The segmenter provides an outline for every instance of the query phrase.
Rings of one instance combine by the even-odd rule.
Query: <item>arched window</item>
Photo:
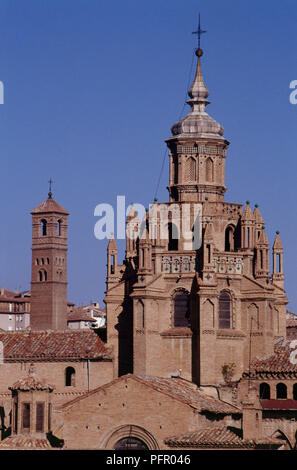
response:
[[[127,437],[119,440],[114,446],[114,450],[149,450],[149,449],[145,443],[139,439],[134,437]]]
[[[57,235],[60,236],[61,236],[61,232],[62,220],[60,220],[62,219],[58,220],[57,225]]]
[[[47,234],[47,221],[44,219],[42,219],[41,222],[41,236],[46,236]]]
[[[296,382],[293,386],[293,399],[296,400],[297,400],[297,384]]]
[[[75,369],[72,367],[67,367],[65,371],[65,386],[75,386]]]
[[[226,292],[222,292],[219,297],[219,328],[222,329],[227,329],[231,328],[231,300],[230,295]]]
[[[189,295],[187,292],[183,291],[184,292],[179,292],[175,294],[174,299],[174,327],[188,327],[190,326],[189,315]]]
[[[169,238],[168,249],[170,251],[174,251],[178,250],[178,242],[179,234],[176,225],[170,222],[169,224],[168,222],[168,240]]]
[[[213,161],[209,156],[206,161],[206,181],[209,182],[213,182]]]
[[[270,386],[266,383],[261,383],[260,386],[260,399],[270,399]]]
[[[173,161],[174,171],[174,184],[177,184],[178,182],[178,158],[179,157],[175,156]]]
[[[279,399],[286,399],[287,397],[287,387],[286,385],[282,383],[278,383],[276,387],[276,398]]]
[[[228,252],[234,251],[234,227],[232,226],[228,226],[225,231],[225,251]]]
[[[43,271],[39,271],[38,276],[39,281],[42,282],[43,280]]]
[[[137,328],[139,329],[143,329],[144,327],[144,305],[142,301],[140,299],[137,304],[137,309],[136,316],[137,314],[136,320]]]
[[[50,260],[51,259],[47,258],[47,264],[50,264]]]
[[[196,179],[196,162],[194,158],[192,157],[191,157],[187,160],[186,165],[186,173],[187,181],[195,181]]]

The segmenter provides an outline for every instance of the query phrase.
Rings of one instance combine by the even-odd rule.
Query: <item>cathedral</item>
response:
[[[196,50],[197,62],[195,78],[188,92],[189,113],[171,127],[171,135],[166,141],[169,151],[169,201],[161,204],[156,199],[141,221],[133,206],[126,221],[126,249],[124,261],[119,263],[116,241],[112,236],[107,246],[106,311],[107,319],[106,336],[99,330],[73,331],[67,328],[67,221],[69,213],[48,194],[48,198],[32,211],[32,268],[30,328],[24,331],[0,332],[0,391],[1,449],[48,449],[61,446],[65,449],[198,449],[280,449],[291,444],[297,427],[297,366],[292,359],[292,347],[286,336],[288,328],[287,297],[284,289],[283,248],[278,231],[272,247],[273,266],[269,265],[270,249],[263,218],[258,207],[225,202],[225,168],[229,143],[224,136],[224,128],[207,113],[209,93],[202,75],[202,48]],[[289,319],[292,341],[296,319],[292,314]],[[288,439],[289,444],[280,437],[279,429]]]

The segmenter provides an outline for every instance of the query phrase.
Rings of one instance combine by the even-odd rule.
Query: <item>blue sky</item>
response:
[[[106,241],[95,240],[93,231],[96,220],[93,214],[96,205],[103,202],[115,204],[117,195],[125,195],[127,203],[139,202],[147,206],[154,197],[165,147],[164,140],[170,136],[170,127],[179,117],[184,104],[195,43],[192,32],[197,26],[197,13],[201,12],[202,26],[209,31],[202,37],[204,78],[210,92],[208,112],[224,126],[226,138],[231,142],[226,165],[227,201],[243,203],[247,200],[259,204],[272,245],[276,229],[280,231],[285,250],[286,285],[290,309],[297,312],[296,273],[296,155],[297,107],[289,103],[289,83],[297,77],[297,4],[296,0],[239,2],[235,0],[149,0],[103,1],[97,0],[0,0],[0,78],[5,88],[5,104],[0,106],[1,198],[2,227],[0,233],[0,284],[8,288],[28,289],[30,285],[31,253],[31,210],[47,197],[49,176],[54,179],[54,198],[71,213],[69,224],[69,299],[79,304],[98,299],[102,305],[105,289]],[[158,194],[159,201],[167,201],[168,165],[166,160]],[[124,245],[120,243],[120,260],[124,254]]]

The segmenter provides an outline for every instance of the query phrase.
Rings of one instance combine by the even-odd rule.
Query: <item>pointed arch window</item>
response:
[[[192,157],[191,157],[187,160],[186,165],[186,169],[187,181],[195,181],[196,179],[196,160]]]
[[[225,233],[225,250],[226,252],[230,252],[234,251],[234,227],[230,225],[226,228]]]
[[[177,184],[178,182],[178,158],[179,157],[175,156],[173,161],[174,175],[174,184]]]
[[[40,270],[38,273],[38,280],[41,282],[47,281],[47,271],[43,270]]]
[[[231,299],[230,295],[226,292],[222,292],[219,297],[219,328],[222,329],[230,329],[231,327]]]
[[[206,181],[209,182],[213,182],[213,170],[214,172],[213,165],[213,161],[209,156],[206,161]]]
[[[175,294],[174,299],[174,327],[188,327],[190,326],[189,315],[189,295],[186,291],[182,291]]]
[[[144,305],[142,301],[140,299],[137,304],[137,310],[136,314],[137,314],[136,322],[138,330],[139,329],[144,329]]]

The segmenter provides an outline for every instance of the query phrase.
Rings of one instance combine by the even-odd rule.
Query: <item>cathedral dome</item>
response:
[[[197,49],[196,54],[198,58],[196,73],[193,83],[188,92],[190,98],[187,102],[191,107],[190,113],[171,127],[172,134],[175,136],[183,135],[184,136],[193,136],[219,138],[223,137],[224,129],[221,124],[220,124],[207,114],[205,109],[209,102],[207,99],[209,93],[202,76],[200,58],[203,53],[201,49]]]

